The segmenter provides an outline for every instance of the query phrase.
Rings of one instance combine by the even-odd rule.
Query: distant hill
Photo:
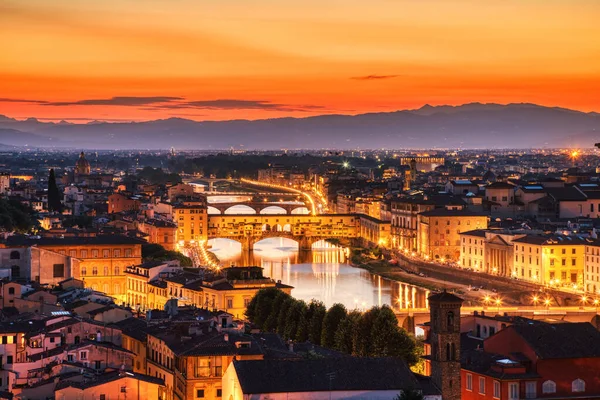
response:
[[[199,122],[178,118],[140,122],[100,122],[77,124],[42,122],[33,118],[21,122],[0,115],[0,143],[15,145],[38,143],[42,146],[66,146],[80,148],[115,149],[132,148],[165,149],[173,146],[180,149],[227,149],[231,147],[248,149],[313,148],[367,149],[382,148],[518,148],[543,147],[591,147],[600,140],[600,114],[582,112],[561,108],[546,107],[533,104],[490,104],[472,103],[459,106],[425,106],[419,109],[354,115],[326,115],[303,118],[283,118],[259,120],[204,121]]]

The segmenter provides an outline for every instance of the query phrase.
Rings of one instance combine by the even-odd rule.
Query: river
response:
[[[255,265],[263,267],[265,276],[293,286],[292,295],[307,302],[313,299],[321,300],[328,308],[335,303],[343,304],[349,309],[364,310],[376,305],[389,305],[396,309],[419,308],[427,307],[427,290],[405,283],[388,280],[365,270],[353,267],[346,262],[346,249],[336,248],[325,241],[317,243],[310,252],[299,252],[295,241],[283,238],[270,238],[257,243],[252,253],[242,254],[240,244],[232,240],[222,239],[209,240],[211,251],[217,255],[224,265],[236,265],[240,266]]]

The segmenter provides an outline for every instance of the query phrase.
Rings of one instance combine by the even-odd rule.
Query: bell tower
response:
[[[462,299],[445,291],[432,295],[428,298],[430,309],[430,336],[429,340],[431,344],[431,380],[440,391],[444,400],[461,400],[461,382],[460,375],[461,371],[460,356],[460,311],[463,301]]]

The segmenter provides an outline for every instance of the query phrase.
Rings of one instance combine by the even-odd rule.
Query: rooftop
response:
[[[260,360],[238,361],[233,362],[242,389],[245,394],[276,393],[347,391],[384,390],[419,389],[419,383],[406,364],[402,360],[389,358],[358,358],[346,357],[344,358],[325,358],[313,360]]]

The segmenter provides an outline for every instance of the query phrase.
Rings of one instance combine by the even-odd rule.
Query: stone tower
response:
[[[461,383],[460,374],[461,370],[460,357],[460,311],[463,299],[444,291],[440,293],[434,294],[429,297],[430,315],[430,335],[429,340],[431,344],[431,377],[432,381],[440,391],[444,400],[461,400]]]

